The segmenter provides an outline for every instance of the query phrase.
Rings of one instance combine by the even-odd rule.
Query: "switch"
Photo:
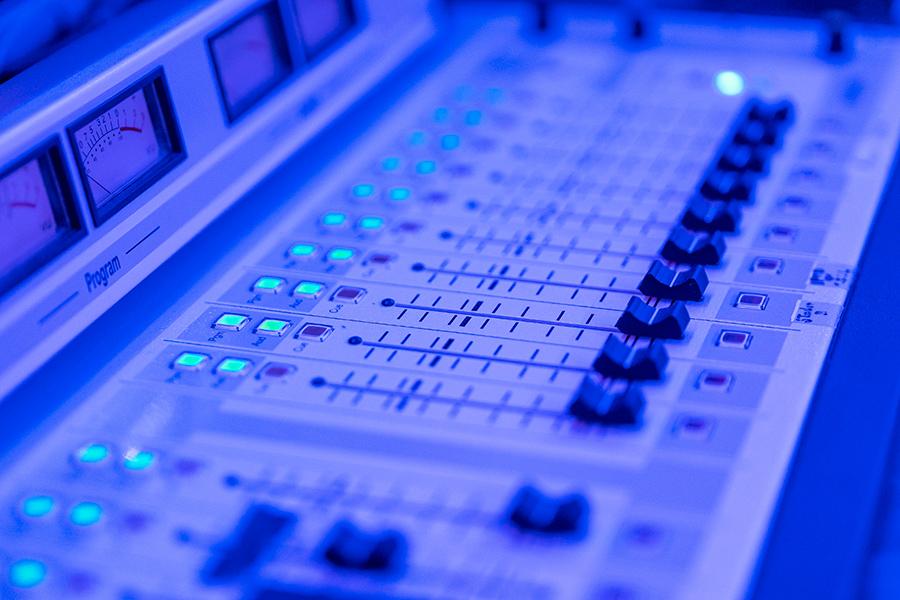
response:
[[[630,346],[614,335],[610,334],[594,363],[594,369],[605,377],[616,379],[639,380],[658,380],[662,378],[669,359],[667,352],[663,344],[657,340],[653,340],[645,347],[637,348]]]
[[[333,331],[332,327],[325,325],[310,323],[303,326],[296,336],[299,339],[310,341],[323,342]]]
[[[554,535],[569,535],[583,533],[587,530],[590,511],[588,500],[582,493],[572,493],[557,497],[549,496],[534,486],[525,484],[515,494],[509,503],[508,512],[508,520],[515,527],[523,531]]]
[[[256,280],[252,288],[255,293],[262,294],[277,294],[281,292],[287,284],[286,280],[280,277],[266,276],[262,276]]]
[[[707,200],[696,195],[689,202],[681,219],[681,224],[688,229],[694,231],[713,232],[718,231],[731,233],[737,231],[742,216],[740,204],[733,202],[719,202]]]
[[[223,359],[216,367],[216,373],[223,376],[232,377],[240,377],[244,376],[252,369],[253,365],[251,361],[244,359],[227,357]]]
[[[203,369],[211,358],[209,355],[195,352],[182,352],[173,362],[171,366],[174,369],[184,371],[198,371]]]
[[[335,292],[330,299],[335,302],[348,302],[356,304],[362,300],[366,294],[366,290],[362,288],[347,286],[340,286]]]
[[[721,232],[704,233],[700,232],[696,233],[691,231],[680,225],[676,225],[660,251],[661,257],[676,263],[698,265],[718,265],[725,253],[726,247],[724,237]]]
[[[709,282],[704,266],[696,265],[684,271],[678,271],[668,268],[660,260],[655,260],[637,288],[646,296],[672,300],[695,301],[701,301]]]
[[[623,333],[634,336],[667,339],[683,339],[687,325],[690,321],[690,317],[684,303],[680,301],[674,301],[670,306],[663,308],[654,308],[639,298],[635,296],[630,299],[625,310],[616,323],[616,327]]]
[[[239,314],[225,313],[220,316],[215,322],[213,327],[218,330],[235,331],[240,331],[250,322],[250,318],[248,316]]]
[[[323,557],[333,565],[342,568],[363,571],[389,572],[398,570],[406,560],[407,546],[405,536],[398,531],[388,530],[375,533],[365,532],[349,521],[338,521],[327,535],[323,547]]]
[[[281,337],[290,329],[291,323],[287,321],[278,319],[266,318],[256,327],[256,333],[262,335]]]
[[[598,375],[589,373],[584,378],[581,385],[567,409],[569,414],[581,422],[592,424],[598,424],[606,426],[632,426],[639,423],[645,403],[643,395],[639,387],[625,382],[616,382],[605,386]]]
[[[707,199],[722,201],[737,201],[748,202],[753,199],[755,187],[755,173],[740,173],[733,171],[711,170],[703,179],[699,187],[699,193]]]

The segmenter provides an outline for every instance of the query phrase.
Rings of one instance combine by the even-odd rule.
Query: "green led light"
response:
[[[426,141],[426,137],[425,133],[420,131],[416,131],[411,134],[409,140],[410,145],[415,146],[420,146],[424,145]]]
[[[268,276],[263,276],[258,279],[253,286],[256,291],[271,292],[278,292],[286,284],[285,280],[281,278]]]
[[[174,360],[174,367],[189,370],[195,370],[201,367],[209,358],[209,356],[204,354],[189,352],[183,352]]]
[[[352,188],[353,195],[359,198],[363,198],[370,197],[374,194],[375,188],[372,184],[357,184]]]
[[[400,159],[395,157],[387,157],[382,162],[382,169],[389,172],[397,170],[400,166]]]
[[[234,358],[225,358],[217,365],[217,372],[224,375],[242,375],[250,368],[251,362],[246,360]]]
[[[134,471],[142,471],[150,468],[154,463],[156,458],[153,452],[145,450],[140,450],[132,448],[125,453],[123,459],[123,465],[126,469]]]
[[[33,518],[39,518],[48,515],[53,509],[55,504],[52,497],[43,495],[29,497],[25,499],[22,504],[22,512],[27,516]]]
[[[354,257],[355,253],[354,249],[340,247],[336,247],[331,249],[328,254],[328,259],[332,261],[341,262],[350,260]]]
[[[244,315],[226,313],[222,315],[215,321],[215,328],[234,330],[240,330],[249,322],[250,318]]]
[[[389,196],[392,201],[404,201],[408,200],[411,196],[411,191],[407,188],[402,187],[398,187],[390,190]]]
[[[441,145],[444,150],[453,150],[459,147],[460,143],[460,136],[453,134],[447,134],[442,137],[441,141]]]
[[[83,463],[99,463],[106,459],[109,455],[109,448],[102,444],[94,443],[86,446],[81,449],[78,454],[79,461]]]
[[[480,124],[482,120],[482,112],[478,110],[471,110],[466,113],[465,120],[466,124],[470,126],[475,126]]]
[[[434,111],[434,121],[438,123],[444,123],[448,121],[450,117],[450,111],[445,107],[440,107]]]
[[[316,253],[316,245],[304,243],[299,243],[292,246],[289,250],[289,255],[293,257],[302,258],[306,258],[312,256]]]
[[[384,225],[384,219],[374,216],[367,216],[362,218],[358,221],[358,225],[360,229],[369,231],[381,229]]]
[[[435,161],[431,160],[424,160],[419,162],[416,166],[417,173],[424,175],[434,173],[437,167]]]
[[[90,526],[94,525],[100,521],[102,514],[102,509],[98,504],[91,502],[81,502],[73,507],[70,513],[70,519],[73,524],[84,527]]]
[[[324,288],[324,285],[320,283],[307,281],[303,281],[296,286],[294,290],[294,294],[297,295],[316,297],[321,293]]]
[[[47,571],[45,565],[37,560],[28,559],[25,559],[14,562],[10,567],[9,572],[9,579],[11,584],[16,587],[23,588],[29,588],[37,586],[45,579]]]
[[[723,71],[718,73],[715,78],[715,86],[721,94],[728,96],[735,96],[741,94],[744,89],[744,79],[740,74],[734,71]]]
[[[322,224],[328,227],[335,227],[343,225],[346,222],[347,218],[345,214],[332,212],[333,213],[327,213],[322,216],[321,221]]]

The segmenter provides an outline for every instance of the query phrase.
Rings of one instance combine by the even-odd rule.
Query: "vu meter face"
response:
[[[88,180],[95,206],[99,208],[116,192],[146,171],[163,157],[164,151],[159,142],[144,89],[139,89],[74,133],[83,168]]]
[[[59,232],[50,197],[37,159],[28,162],[0,179],[0,275],[7,273],[55,239]]]

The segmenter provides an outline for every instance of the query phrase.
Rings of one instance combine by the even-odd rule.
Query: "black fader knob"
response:
[[[602,375],[608,378],[634,380],[658,380],[662,378],[669,359],[668,354],[663,343],[657,340],[651,341],[649,345],[642,347],[632,347],[614,335],[610,334],[594,363],[594,369]]]
[[[716,166],[720,171],[749,172],[760,174],[767,172],[773,149],[765,146],[754,146],[734,143],[727,146],[721,151]]]
[[[654,260],[638,287],[641,292],[647,296],[672,300],[695,301],[701,301],[709,282],[704,266],[696,265],[686,270],[680,271],[668,268],[660,260]]]
[[[629,382],[619,381],[605,384],[598,374],[588,373],[568,407],[569,414],[584,423],[608,426],[629,427],[637,425],[641,419],[645,403],[640,387]]]
[[[590,506],[585,496],[579,493],[572,493],[559,497],[550,496],[531,485],[525,485],[518,490],[510,501],[508,511],[508,521],[515,527],[523,531],[553,535],[574,535],[586,533],[590,511]]]
[[[737,231],[742,215],[740,204],[732,202],[720,202],[710,201],[696,195],[689,201],[681,219],[682,225],[688,229],[694,231],[713,232],[718,231],[731,233]]]
[[[636,296],[631,298],[625,310],[616,323],[616,327],[624,334],[633,336],[666,339],[682,339],[690,319],[688,312],[683,302],[675,300],[669,307],[657,308],[651,306]]]
[[[660,255],[667,260],[681,264],[704,265],[716,265],[720,263],[725,253],[726,247],[724,237],[721,232],[706,233],[700,232],[693,232],[679,225],[674,227],[668,238],[660,251]]]
[[[322,554],[326,560],[335,566],[342,568],[363,571],[391,572],[399,569],[406,560],[407,546],[405,537],[397,531],[389,530],[373,533],[365,532],[349,521],[343,520],[335,524],[325,538]]]
[[[732,201],[751,202],[754,198],[756,179],[755,173],[716,170],[712,170],[702,180],[697,191],[706,199],[718,201]]]
[[[748,119],[752,121],[757,121],[769,125],[774,125],[783,128],[789,126],[793,123],[795,116],[795,108],[793,103],[788,99],[771,102],[764,102],[760,100],[754,101],[751,105],[748,112]]]

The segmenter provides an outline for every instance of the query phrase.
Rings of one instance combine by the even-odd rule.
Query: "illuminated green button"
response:
[[[190,352],[183,352],[173,361],[173,368],[186,371],[196,371],[202,369],[210,358],[210,356],[205,354]]]
[[[144,471],[152,467],[155,462],[156,457],[153,452],[146,450],[142,450],[135,448],[131,448],[123,455],[123,466],[130,471]]]
[[[288,256],[295,258],[310,258],[316,254],[318,249],[316,245],[305,243],[298,243],[291,246],[288,251]]]
[[[77,456],[78,459],[81,463],[94,464],[102,462],[108,458],[110,451],[106,445],[97,443],[93,443],[83,447],[78,451]]]
[[[258,293],[276,294],[281,292],[287,283],[283,278],[268,276],[262,276],[254,282],[253,290]]]
[[[12,586],[20,588],[31,588],[36,586],[43,582],[46,577],[47,571],[45,565],[39,561],[30,559],[22,559],[11,564],[9,571],[9,580]]]
[[[391,189],[389,193],[389,198],[393,201],[398,202],[402,202],[408,200],[411,196],[411,192],[408,188],[402,187],[397,187]]]
[[[365,198],[370,197],[374,194],[375,190],[374,186],[370,184],[357,184],[352,188],[352,192],[355,197],[360,198]]]
[[[321,224],[326,227],[341,227],[345,225],[348,217],[345,214],[337,212],[330,212],[323,215],[320,220]]]
[[[26,498],[22,503],[22,513],[26,516],[32,518],[38,518],[45,517],[53,511],[55,503],[52,497],[44,495],[39,495]]]
[[[352,260],[355,255],[355,251],[353,249],[342,247],[336,247],[331,249],[330,249],[327,256],[329,261],[338,262],[344,262]]]
[[[450,116],[450,111],[445,107],[440,107],[435,110],[434,115],[434,121],[438,123],[445,123],[449,120]]]
[[[308,281],[302,281],[294,288],[293,295],[311,298],[316,298],[320,296],[325,286],[320,283]]]
[[[466,124],[470,126],[475,126],[480,124],[482,120],[482,112],[478,110],[471,110],[466,113],[465,120]]]
[[[416,131],[411,134],[409,138],[409,142],[411,146],[421,146],[425,144],[427,139],[425,133],[421,131]]]
[[[225,313],[218,318],[214,324],[215,328],[220,330],[239,331],[243,329],[249,322],[250,318],[245,315]]]
[[[384,219],[376,216],[366,216],[359,219],[358,224],[358,228],[363,231],[376,231],[382,229],[384,226]]]
[[[396,157],[387,157],[382,162],[382,169],[387,172],[391,172],[395,171],[400,168],[401,163],[400,159]]]
[[[435,161],[431,160],[424,160],[419,162],[416,166],[416,172],[422,175],[430,174],[435,172],[437,167]]]
[[[264,319],[257,328],[256,332],[260,334],[267,335],[277,336],[279,337],[284,335],[290,327],[290,322],[276,319]]]
[[[234,358],[224,358],[217,366],[216,371],[219,375],[237,377],[246,375],[252,367],[252,362],[244,359]]]
[[[77,504],[72,508],[69,516],[72,523],[79,526],[86,527],[94,525],[98,523],[102,516],[102,508],[97,504],[93,502],[82,502]]]
[[[460,137],[455,134],[446,134],[441,139],[441,147],[445,150],[453,150],[459,147],[460,143]]]

